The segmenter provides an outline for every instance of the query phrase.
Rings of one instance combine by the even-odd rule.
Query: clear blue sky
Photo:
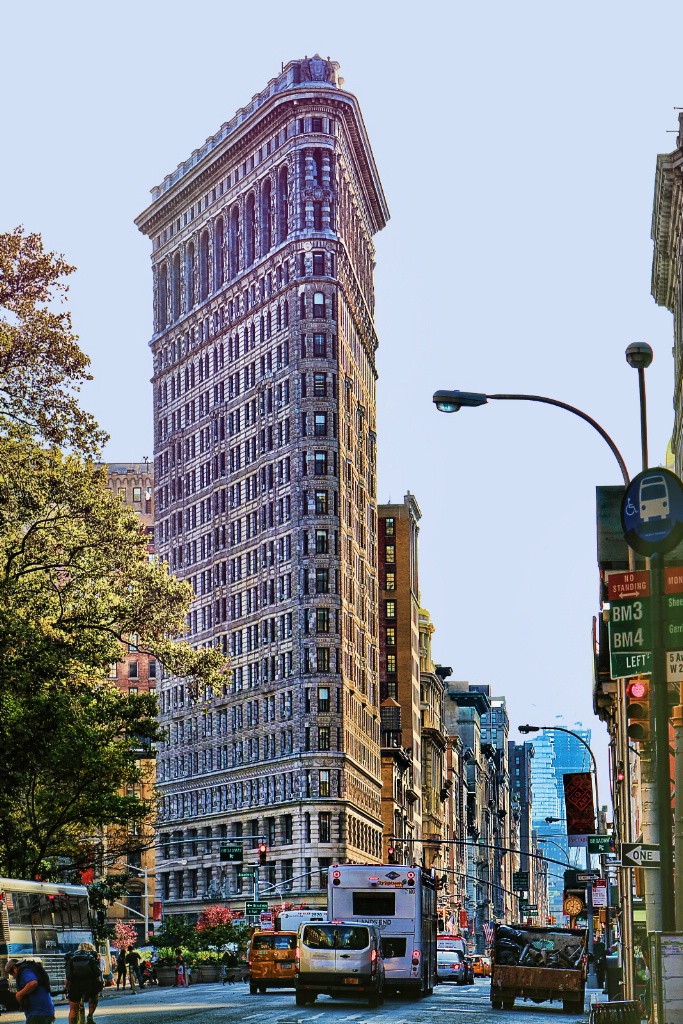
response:
[[[615,438],[633,474],[639,467],[637,379],[622,355],[629,342],[647,339],[656,351],[648,376],[652,460],[662,460],[672,425],[672,320],[650,297],[650,226],[656,153],[674,148],[677,106],[683,106],[680,51],[683,10],[680,4],[425,3],[405,8],[390,2],[307,5],[131,2],[108,5],[41,2],[3,7],[2,230],[22,222],[79,267],[70,292],[75,323],[96,378],[83,397],[110,435],[109,460],[135,460],[152,455],[150,369],[151,280],[148,244],[132,223],[157,183],[279,71],[282,62],[316,52],[339,61],[346,86],[360,99],[393,219],[377,240],[377,292],[380,500],[399,501],[409,488],[423,508],[420,573],[423,602],[434,616],[436,659],[453,666],[456,678],[488,683],[508,698],[511,721],[580,722],[594,729],[594,746],[603,764],[607,733],[591,712],[591,616],[597,612],[594,487],[621,481],[613,456],[587,425],[557,410],[504,402],[447,418],[434,412],[430,396],[437,387],[542,393],[574,403],[596,417]]]

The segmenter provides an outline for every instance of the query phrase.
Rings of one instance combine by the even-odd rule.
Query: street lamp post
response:
[[[505,400],[528,401],[551,405],[569,412],[582,419],[595,429],[607,444],[617,461],[626,488],[630,482],[630,477],[624,460],[614,441],[599,423],[581,410],[569,404],[543,396],[520,394],[490,394],[440,390],[433,395],[433,401],[439,411],[453,413],[464,407],[476,407],[487,403],[491,400]],[[624,995],[632,999],[634,992],[632,891],[629,877],[622,879],[621,898],[623,913]],[[648,345],[628,346],[626,357],[630,365],[639,370],[640,400],[641,443],[644,461],[647,461],[647,448],[644,370],[652,360],[652,351]],[[627,756],[624,760],[626,771],[623,790],[625,796],[623,803],[621,842],[630,842],[632,826],[630,807],[630,766]],[[625,736],[625,682],[622,678],[619,682],[619,698],[617,708],[617,718],[620,740]],[[629,547],[628,552],[629,571],[635,571],[635,552]],[[663,779],[664,768],[659,768]],[[683,709],[680,717],[683,723]],[[668,755],[665,760],[668,768]],[[663,796],[663,780],[661,790]]]
[[[584,746],[591,758],[595,788],[596,816],[599,812],[598,774],[596,759],[590,746],[579,734],[572,730],[558,726],[533,726],[528,724],[518,727],[520,733],[525,734],[541,731],[558,731],[574,737]],[[594,931],[592,882],[588,881],[586,889],[587,898],[588,949],[589,955],[587,984],[589,988],[598,988],[594,964]],[[591,869],[591,857],[586,841],[586,869],[589,873]]]
[[[571,867],[569,856],[566,850],[560,844],[549,838],[538,837],[537,842],[539,845],[542,844],[551,843],[558,848],[566,859],[567,866]]]

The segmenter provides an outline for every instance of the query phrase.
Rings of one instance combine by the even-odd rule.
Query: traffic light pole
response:
[[[630,756],[627,715],[626,679],[620,679],[618,683],[617,710],[617,760],[624,764],[624,779],[621,784],[619,806],[620,819],[619,826],[619,835],[621,842],[632,843],[632,822]],[[624,988],[623,993],[625,1000],[632,1000],[635,996],[633,946],[633,896],[632,873],[630,869],[621,867],[619,871],[621,914],[621,954]]]
[[[673,832],[669,729],[669,713],[667,667],[667,656],[664,631],[664,575],[662,554],[655,553],[650,558],[652,623],[652,704],[656,754],[655,761],[655,773],[660,854],[660,872],[662,919],[662,931],[675,932],[675,903],[673,877]]]

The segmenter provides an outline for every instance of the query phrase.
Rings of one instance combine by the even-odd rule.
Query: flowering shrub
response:
[[[116,941],[119,949],[126,949],[130,946],[136,946],[138,941],[138,934],[135,927],[120,920],[117,920],[114,928]]]
[[[220,926],[231,925],[234,918],[233,912],[227,907],[220,905],[209,905],[200,914],[196,927],[197,931],[200,932]]]

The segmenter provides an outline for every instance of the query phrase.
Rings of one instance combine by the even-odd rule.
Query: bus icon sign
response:
[[[622,502],[621,513],[622,528],[628,545],[642,555],[668,552],[674,549],[683,538],[683,483],[672,471],[657,467],[643,472],[634,477],[626,488]]]

